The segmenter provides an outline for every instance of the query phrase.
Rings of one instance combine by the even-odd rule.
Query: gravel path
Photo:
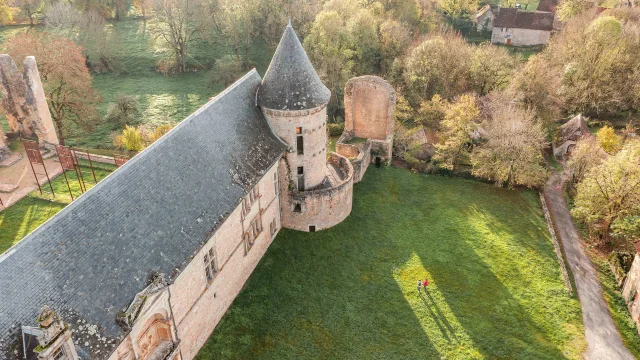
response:
[[[566,180],[564,174],[554,173],[545,186],[544,193],[550,212],[556,224],[557,232],[563,246],[568,264],[574,276],[579,299],[581,303],[586,337],[588,344],[584,359],[593,360],[600,360],[635,359],[624,345],[603,297],[601,288],[597,278],[596,271],[585,251],[584,245],[574,224],[563,195],[563,187]]]

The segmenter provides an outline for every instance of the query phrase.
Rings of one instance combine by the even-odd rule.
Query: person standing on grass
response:
[[[429,284],[428,278],[427,280],[426,277],[423,283],[424,292],[426,293],[427,291],[427,287]]]
[[[420,295],[422,285],[422,281],[420,280],[418,280],[417,289],[417,290]]]

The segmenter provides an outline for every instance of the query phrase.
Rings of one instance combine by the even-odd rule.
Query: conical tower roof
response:
[[[314,108],[329,102],[331,93],[327,87],[323,84],[306,54],[294,30],[289,22],[281,39],[258,91],[257,98],[258,106],[276,110],[301,110]]]

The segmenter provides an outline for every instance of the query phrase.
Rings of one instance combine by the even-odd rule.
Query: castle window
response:
[[[297,146],[297,153],[298,155],[302,155],[304,154],[303,145],[303,137],[302,135],[298,135],[296,144]]]
[[[304,175],[298,175],[298,191],[304,191],[305,189],[304,179]]]
[[[296,127],[296,134],[302,134],[302,127]]]
[[[300,167],[297,167],[297,174],[299,175],[303,175],[304,173],[304,168],[302,166],[298,166]]]
[[[309,228],[309,232],[315,232],[316,230],[316,226],[314,225],[310,225]]]
[[[293,212],[300,213],[301,213],[301,205],[299,204],[295,204],[295,206]]]
[[[212,282],[215,275],[218,271],[218,269],[215,262],[215,255],[213,249],[212,247],[204,256],[204,260],[205,272],[207,280],[207,284]]]
[[[274,172],[274,189],[276,196],[279,192],[278,187],[278,181],[277,172]]]
[[[54,352],[52,359],[53,357],[53,360],[62,360],[66,358],[65,355],[63,348],[62,347],[58,349]]]
[[[275,217],[270,224],[270,232],[272,236],[276,233],[277,229],[276,220]]]

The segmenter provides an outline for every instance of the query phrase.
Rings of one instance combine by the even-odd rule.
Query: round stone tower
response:
[[[299,191],[311,190],[318,187],[324,183],[327,173],[326,140],[326,107],[331,94],[328,88],[323,84],[306,54],[290,22],[284,32],[257,94],[257,102],[276,135],[290,146],[286,158],[295,188]]]

